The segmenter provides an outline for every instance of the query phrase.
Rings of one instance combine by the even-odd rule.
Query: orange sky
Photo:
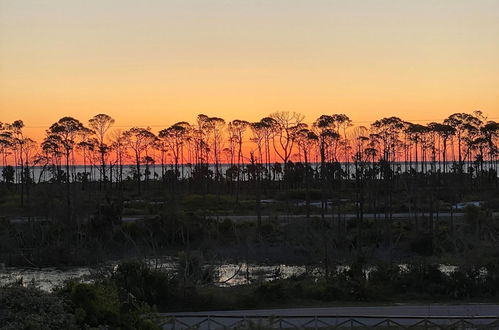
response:
[[[453,113],[481,109],[490,117],[499,119],[499,0],[412,1],[408,0],[282,0],[226,1],[184,0],[170,1],[94,0],[80,1],[0,0],[0,121],[25,120],[28,134],[40,140],[43,129],[62,116],[69,115],[86,122],[92,115],[103,112],[115,117],[118,125],[168,125],[181,120],[193,121],[199,112],[229,120],[239,118],[254,121],[276,110],[298,111],[306,115],[306,121],[311,122],[321,114],[346,113],[355,121],[366,122],[385,116],[397,115],[405,119],[439,120]]]

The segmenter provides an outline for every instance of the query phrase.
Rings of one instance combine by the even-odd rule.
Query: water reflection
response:
[[[5,284],[15,282],[21,282],[24,284],[32,283],[44,290],[49,291],[63,284],[65,280],[76,279],[84,281],[89,281],[96,276],[105,272],[109,272],[117,266],[119,262],[114,262],[98,267],[82,267],[60,268],[51,267],[41,268],[29,268],[7,267],[0,270],[0,284]],[[241,263],[242,264],[230,263],[222,263],[224,264],[214,265],[214,284],[220,286],[231,286],[252,283],[257,283],[279,279],[284,279],[310,271],[307,267],[281,264],[277,265],[261,265]],[[157,260],[149,260],[148,263],[151,267],[158,268],[169,271],[175,271],[177,268],[177,261],[171,260],[158,262]]]
[[[260,283],[280,279],[284,279],[305,274],[317,277],[321,275],[321,269],[316,267],[289,265],[284,264],[268,265],[264,265],[240,263],[222,263],[217,265],[213,265],[214,275],[214,285],[225,287],[253,283]],[[65,280],[76,279],[83,281],[89,281],[100,274],[109,273],[119,264],[115,261],[96,267],[81,267],[59,268],[52,267],[40,268],[29,268],[5,267],[0,270],[0,284],[4,284],[19,281],[25,284],[32,283],[44,290],[49,291],[63,284]],[[160,259],[151,259],[146,262],[152,267],[174,272],[178,267],[178,263],[176,259],[169,257],[165,257]],[[449,274],[456,270],[457,266],[441,264],[439,268],[445,274]],[[349,266],[337,266],[337,271],[349,270]],[[366,276],[376,268],[370,267],[366,269]],[[400,266],[402,270],[407,269],[407,265],[401,264]]]

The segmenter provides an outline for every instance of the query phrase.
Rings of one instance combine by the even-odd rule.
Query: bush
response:
[[[71,283],[69,290],[69,297],[74,307],[79,323],[87,324],[91,326],[107,325],[112,326],[116,326],[120,325],[120,303],[116,289],[110,285],[106,285],[101,283],[96,284],[78,283]]]
[[[399,293],[407,291],[415,296],[422,296],[427,295],[431,297],[437,297],[445,294],[447,287],[447,277],[440,270],[438,264],[413,263],[408,265],[406,270],[401,272],[401,284],[399,288],[397,288]]]
[[[421,256],[429,256],[433,255],[433,239],[431,235],[429,234],[424,234],[418,233],[418,236],[414,238],[410,241],[410,251],[417,254]]]
[[[482,288],[484,288],[487,286],[482,285],[485,281],[481,278],[480,271],[480,267],[475,266],[471,265],[472,266],[462,266],[460,267],[450,274],[449,289],[448,294],[455,298],[468,298],[481,295]]]
[[[123,298],[133,297],[137,302],[144,302],[151,306],[154,305],[165,307],[172,303],[176,294],[177,286],[176,278],[171,274],[165,271],[152,269],[145,264],[137,261],[120,263],[111,277]]]
[[[70,302],[76,321],[80,328],[87,329],[88,327],[131,330],[138,329],[160,329],[154,321],[155,315],[146,304],[137,302],[131,297],[120,297],[119,290],[113,281],[107,279],[91,283],[67,282],[64,287],[57,291],[57,295]]]
[[[6,330],[23,329],[44,330],[42,329],[66,330],[77,329],[76,318],[70,311],[68,304],[63,298],[43,291],[33,286],[24,287],[24,286],[14,284],[9,286],[0,287],[0,328]]]
[[[259,298],[265,301],[279,301],[287,297],[287,291],[284,285],[284,281],[276,281],[274,282],[270,282],[262,283],[255,291]]]

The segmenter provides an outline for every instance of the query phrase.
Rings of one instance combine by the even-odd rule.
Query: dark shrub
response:
[[[92,326],[107,325],[116,327],[120,325],[120,304],[116,288],[110,285],[100,284],[70,283],[69,297],[74,307],[79,323],[86,324]]]
[[[255,291],[259,298],[268,301],[279,301],[287,296],[286,289],[284,285],[283,281],[276,281],[274,282],[270,282],[262,283]]]
[[[11,285],[0,287],[0,328],[6,330],[23,329],[44,330],[42,329],[66,330],[77,329],[75,317],[70,313],[68,305],[64,299],[56,295],[50,294],[32,286],[25,287],[20,285]]]
[[[140,302],[144,302],[150,305],[165,306],[171,304],[176,293],[177,283],[176,278],[171,274],[162,270],[152,269],[145,264],[140,262],[124,262],[119,265],[112,276],[112,280],[114,281],[122,296],[127,297],[132,297]]]

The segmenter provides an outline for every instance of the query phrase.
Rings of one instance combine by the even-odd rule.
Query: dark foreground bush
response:
[[[126,278],[118,277],[119,281],[116,280],[116,274],[121,274],[117,271],[113,275],[90,283],[83,283],[75,281],[69,281],[55,293],[68,301],[76,318],[77,323],[83,328],[92,327],[100,327],[104,326],[109,329],[123,329],[128,330],[139,329],[150,330],[159,328],[154,321],[155,317],[155,313],[146,300],[147,295],[136,297],[133,292],[138,293],[140,289],[135,283],[127,284]],[[146,281],[151,279],[145,274],[141,274],[142,278]],[[153,287],[156,283],[161,289],[161,283],[153,282],[149,284]]]
[[[187,282],[176,279],[173,275],[157,270],[152,270],[143,265],[133,263],[120,266],[112,277],[120,291],[135,296],[148,305],[155,305],[162,311],[232,309],[260,308],[286,306],[304,303],[321,305],[325,302],[391,302],[414,301],[460,301],[464,299],[476,299],[489,300],[499,297],[499,264],[490,264],[483,267],[475,265],[464,265],[451,271],[443,271],[440,265],[421,262],[415,262],[407,265],[389,264],[354,264],[349,267],[329,273],[327,277],[304,275],[268,282],[230,287],[218,287],[204,283]]]
[[[0,329],[27,329],[40,330],[44,329],[65,330],[78,329],[75,316],[71,311],[68,301],[59,296],[42,291],[33,286],[24,287],[20,285],[9,285],[0,288]]]
[[[53,329],[57,330],[88,329],[98,329],[153,330],[160,329],[154,321],[155,315],[146,304],[130,304],[119,297],[118,290],[112,282],[101,281],[94,283],[81,283],[72,281],[66,284],[63,288],[51,293],[45,292],[33,286],[24,287],[18,284],[0,287],[0,329],[23,329],[36,330]]]
[[[316,278],[304,276],[262,284],[253,289],[252,294],[263,304],[269,306],[276,306],[285,301],[290,302],[294,301],[323,302],[347,302],[368,301],[375,302],[434,301],[462,301],[468,299],[476,299],[488,301],[495,301],[499,295],[499,266],[495,264],[490,264],[483,267],[475,265],[465,265],[458,267],[452,271],[443,271],[439,264],[414,263],[409,265],[381,264],[371,266],[369,272],[362,272],[352,271],[353,267],[332,273],[326,278]]]
[[[127,297],[132,297],[138,302],[144,302],[151,306],[157,306],[162,308],[166,308],[174,302],[178,292],[177,278],[170,273],[159,269],[153,269],[144,263],[132,261],[133,262],[125,262],[120,264],[112,275],[111,280],[119,290],[121,295]]]
[[[93,329],[97,328],[118,329],[157,329],[154,310],[171,311],[239,309],[322,304],[326,302],[349,302],[368,301],[373,302],[434,301],[461,301],[465,299],[476,299],[494,302],[499,296],[499,264],[461,266],[452,271],[443,271],[439,265],[422,263],[403,265],[390,264],[366,265],[356,265],[329,273],[327,277],[304,275],[269,282],[231,287],[219,287],[205,283],[201,284],[190,281],[179,280],[175,274],[163,270],[153,269],[140,262],[128,262],[120,265],[111,273],[91,283],[68,282],[54,293],[46,293],[34,287],[8,286],[0,288],[0,329]]]

